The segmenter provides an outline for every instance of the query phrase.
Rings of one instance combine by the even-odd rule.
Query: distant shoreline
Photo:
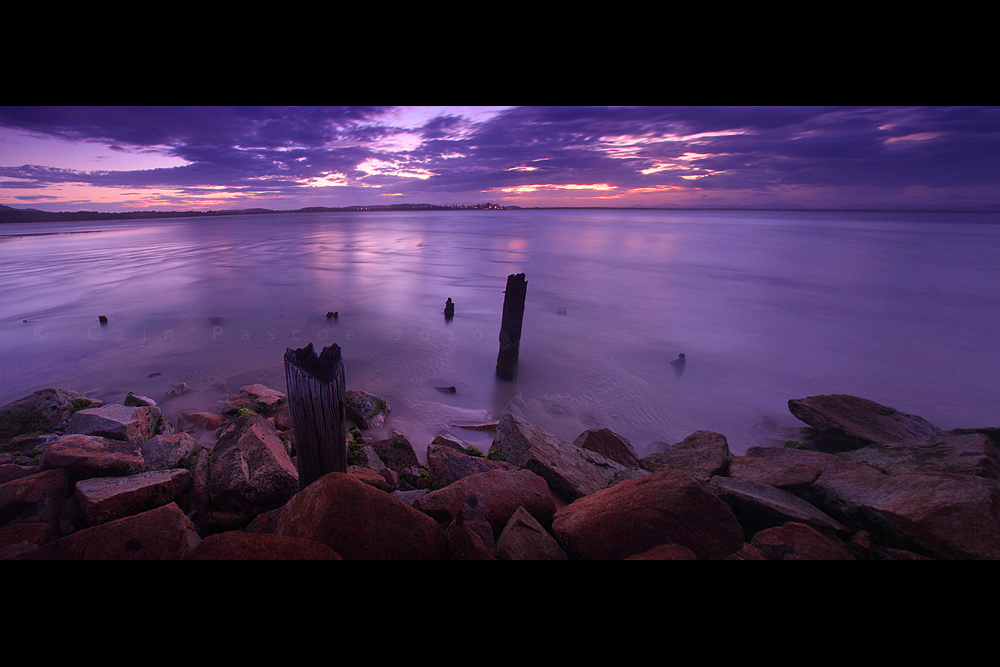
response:
[[[923,213],[1000,214],[1000,208],[992,209],[852,208],[708,207],[644,207],[576,206],[527,207],[491,205],[457,205],[396,204],[390,205],[331,207],[313,207],[285,210],[255,208],[251,209],[192,211],[138,211],[116,212],[80,211],[51,212],[34,209],[18,209],[0,205],[0,223],[68,222],[85,221],[134,220],[253,215],[340,212],[448,211],[491,210],[604,210],[695,212],[700,211],[782,212],[885,213]]]

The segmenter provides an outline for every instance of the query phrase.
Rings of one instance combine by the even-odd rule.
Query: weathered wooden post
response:
[[[340,347],[335,344],[325,348],[318,357],[315,352],[311,342],[306,347],[295,350],[286,349],[284,357],[288,402],[292,418],[300,490],[330,472],[347,472],[347,450],[345,426],[345,373]]]
[[[527,284],[524,273],[508,275],[505,293],[501,329],[499,335],[500,346],[497,361],[496,373],[503,380],[513,380],[517,373],[519,350]]]

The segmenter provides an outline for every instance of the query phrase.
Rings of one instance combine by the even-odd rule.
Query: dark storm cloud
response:
[[[275,193],[301,191],[304,181],[337,172],[396,193],[421,194],[479,192],[522,185],[607,184],[619,191],[673,186],[762,191],[781,186],[813,186],[958,187],[995,185],[1000,177],[1000,115],[996,107],[855,107],[833,106],[787,107],[558,107],[510,107],[477,124],[448,109],[414,127],[403,127],[381,107],[0,107],[0,125],[68,140],[101,142],[123,151],[156,150],[184,159],[188,165],[141,171],[74,171],[27,165],[0,168],[0,176],[16,178],[17,187],[41,186],[47,183],[80,182],[110,186],[218,186]],[[358,171],[358,166],[371,157],[407,169],[425,169],[429,179]],[[385,147],[404,133],[422,139],[409,148]],[[704,176],[695,181],[683,177]]]

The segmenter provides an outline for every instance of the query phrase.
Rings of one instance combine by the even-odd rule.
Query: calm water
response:
[[[163,405],[167,411],[216,408],[221,397],[247,383],[262,382],[284,391],[284,349],[337,343],[343,348],[348,386],[383,395],[393,408],[384,430],[404,432],[421,455],[434,434],[448,432],[476,444],[488,444],[489,435],[448,427],[451,423],[487,422],[509,408],[569,440],[587,428],[605,426],[624,434],[644,455],[653,441],[678,441],[698,428],[723,432],[736,454],[757,443],[750,429],[767,417],[784,426],[802,425],[788,414],[787,399],[825,393],[854,393],[924,417],[943,428],[1000,425],[1000,219],[983,215],[583,211],[555,210],[265,215],[147,222],[4,225],[0,232],[0,405],[47,386],[68,387],[108,401],[121,401],[128,390],[158,398],[183,381],[198,391]],[[509,384],[493,376],[506,276],[526,272],[528,287],[518,378]],[[454,320],[445,321],[442,307],[449,296],[457,304]],[[682,376],[669,365],[681,352],[688,361]]]

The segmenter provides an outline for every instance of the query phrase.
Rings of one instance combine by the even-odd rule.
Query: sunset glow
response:
[[[475,203],[489,193],[502,203],[524,205],[526,196],[552,206],[592,205],[595,196],[621,206],[693,206],[894,207],[985,207],[998,205],[1000,113],[995,107],[159,107],[0,107],[0,204],[16,208],[130,210],[141,208],[268,207],[286,211],[308,206],[374,205],[388,200],[450,205]]]

